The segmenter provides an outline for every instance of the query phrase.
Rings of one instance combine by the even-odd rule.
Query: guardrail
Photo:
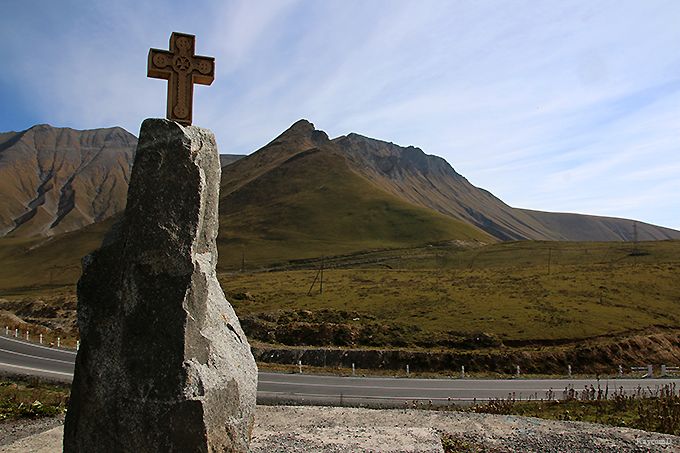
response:
[[[631,372],[645,372],[647,373],[642,376],[644,378],[652,378],[653,376],[653,365],[649,365],[645,366],[641,366],[631,367],[630,366]]]
[[[5,337],[13,337],[23,341],[37,343],[42,345],[46,343],[46,339],[43,333],[35,333],[31,334],[30,330],[21,330],[18,328],[11,329],[9,326],[5,326],[4,333]],[[630,366],[631,373],[643,373],[642,378],[654,378],[654,366],[650,364],[643,366]],[[680,366],[670,366],[663,364],[660,367],[660,377],[675,376],[680,376]],[[52,347],[67,349],[73,348],[62,344],[62,338],[58,337],[52,337],[52,341],[48,345]],[[460,378],[463,379],[469,376],[466,372],[465,366],[461,366],[460,373]],[[618,365],[618,376],[624,378],[624,369],[622,365]],[[519,378],[521,374],[520,366],[516,364],[514,376]],[[569,364],[566,369],[568,378],[572,378],[572,366]],[[303,373],[303,364],[300,359],[297,364],[299,374]],[[410,377],[410,364],[405,365],[406,375]],[[352,375],[355,376],[357,371],[354,363],[352,363]],[[76,340],[75,351],[79,350],[80,340]]]
[[[676,374],[680,374],[680,367],[676,366],[673,366],[661,365],[661,375],[662,377]]]
[[[29,330],[20,330],[18,327],[13,329],[6,325],[4,331],[4,336],[31,343],[36,343],[42,345],[64,349],[73,349],[73,346],[64,345],[61,336],[45,335],[41,332],[37,333]],[[75,351],[79,350],[80,340],[76,340],[75,347]],[[48,342],[48,337],[51,337],[51,341]]]

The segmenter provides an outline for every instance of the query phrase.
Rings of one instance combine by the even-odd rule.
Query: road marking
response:
[[[338,394],[314,394],[290,392],[278,392],[258,391],[258,396],[278,396],[313,397],[332,398],[334,397],[340,399],[372,399],[413,401],[414,400],[420,401],[424,400],[433,401],[471,401],[475,400],[480,401],[489,401],[497,398],[487,398],[483,397],[479,398],[469,397],[471,398],[453,397],[449,398],[439,397],[407,396],[372,396],[360,395]]]
[[[352,388],[371,389],[396,390],[415,390],[438,391],[491,391],[498,392],[507,390],[509,393],[521,391],[525,392],[529,391],[546,392],[552,390],[549,388],[544,389],[530,388],[513,389],[493,388],[463,387],[404,387],[388,386],[368,385],[328,384],[324,384],[300,382],[272,381],[261,380],[259,383],[267,384],[292,385],[300,385],[308,387]],[[555,392],[555,388],[551,389]]]
[[[72,361],[68,361],[38,356],[12,351],[0,348],[0,352],[4,352],[8,353],[36,359],[49,361],[63,363],[71,365],[75,363]]]
[[[51,351],[61,352],[69,354],[76,355],[78,352],[68,350],[49,347],[45,346],[24,341],[19,340],[12,338],[8,337],[4,336],[0,336],[0,339],[6,340],[32,347],[40,348]]]
[[[42,369],[38,368],[29,367],[4,363],[0,363],[0,367],[9,367],[22,369],[26,370],[35,371],[51,374],[57,374],[66,376],[73,377],[73,374],[71,373],[62,372]]]

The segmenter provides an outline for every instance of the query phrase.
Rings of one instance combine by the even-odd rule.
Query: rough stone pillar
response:
[[[100,249],[83,259],[83,273],[78,284],[78,322],[81,338],[64,432],[64,452],[247,452],[254,419],[257,379],[257,369],[247,340],[233,309],[226,299],[216,278],[219,188],[221,171],[215,139],[210,131],[193,126],[185,127],[164,119],[146,119],[142,125],[128,193],[127,208],[121,222],[111,229]]]

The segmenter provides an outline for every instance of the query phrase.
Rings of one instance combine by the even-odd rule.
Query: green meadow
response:
[[[351,322],[361,323],[362,319],[404,326],[413,326],[424,336],[483,332],[497,336],[504,341],[573,340],[615,335],[653,328],[676,328],[680,323],[680,241],[645,242],[634,246],[623,243],[579,243],[523,242],[503,243],[473,248],[442,244],[408,249],[381,251],[324,259],[323,292],[319,292],[319,279],[314,283],[321,266],[321,259],[289,263],[292,269],[273,272],[223,272],[220,280],[240,316],[277,312],[332,310],[353,313]]]
[[[508,345],[539,341],[558,342],[657,330],[676,329],[680,324],[680,241],[629,243],[540,242],[529,241],[482,244],[475,239],[464,241],[447,241],[396,248],[381,243],[362,251],[358,244],[339,249],[319,241],[296,256],[290,249],[291,245],[272,246],[276,241],[252,241],[249,246],[220,241],[219,280],[240,317],[267,318],[267,323],[282,324],[312,322],[318,326],[331,323],[360,327],[380,327],[383,332],[401,332],[400,344],[407,346],[433,343],[446,344],[447,338],[486,333]],[[61,304],[75,297],[75,284],[80,274],[79,258],[98,246],[104,230],[110,226],[108,221],[56,239],[3,239],[0,243],[0,298],[10,300],[41,300],[48,304]],[[321,263],[323,262],[323,291],[319,292]],[[65,310],[55,310],[60,317]]]

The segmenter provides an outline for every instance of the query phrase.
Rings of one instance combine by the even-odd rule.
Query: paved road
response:
[[[580,391],[587,385],[598,385],[597,380],[571,379],[509,379],[505,380],[489,379],[418,379],[363,377],[341,377],[300,374],[287,374],[259,372],[258,396],[259,402],[301,402],[315,404],[367,403],[377,405],[403,405],[416,400],[436,404],[461,403],[507,397],[512,393],[517,398],[546,398],[546,394],[552,389],[556,398],[561,398],[563,390],[569,385]],[[0,371],[44,377],[71,382],[76,352],[62,349],[51,348],[11,338],[0,336]],[[637,387],[652,388],[673,382],[680,388],[680,379],[615,379],[599,381],[601,386],[609,385],[610,391],[623,387],[627,393],[633,392]]]
[[[0,336],[0,370],[10,373],[23,374],[50,378],[70,382],[72,378],[76,353],[65,349],[52,348],[19,340],[15,338]]]

